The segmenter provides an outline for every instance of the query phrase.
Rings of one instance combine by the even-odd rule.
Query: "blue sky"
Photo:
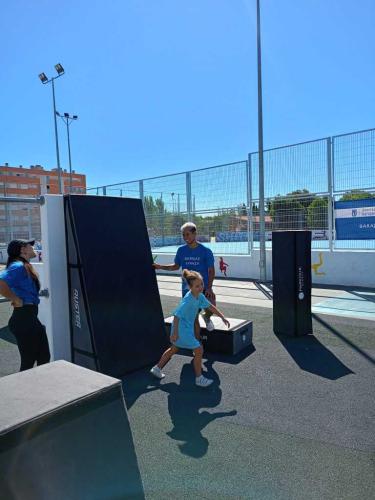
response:
[[[87,175],[88,185],[93,186],[160,175],[241,160],[257,148],[257,101],[255,0],[122,0],[96,1],[14,0],[2,4],[0,22],[2,41],[0,55],[0,164],[28,165],[39,163],[50,169],[56,165],[54,143],[51,88],[40,83],[37,76],[42,70],[51,77],[54,73],[54,63],[61,62],[67,73],[56,82],[57,110],[79,115],[79,121],[72,124],[71,137],[73,168]],[[264,144],[266,148],[367,128],[375,127],[375,2],[371,0],[262,0],[263,81],[264,87]],[[59,126],[62,167],[68,166],[65,132],[62,121]]]

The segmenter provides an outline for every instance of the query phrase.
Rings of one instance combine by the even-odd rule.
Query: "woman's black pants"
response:
[[[32,368],[36,362],[38,366],[50,362],[50,355],[49,346],[45,328],[38,318],[38,305],[25,305],[21,307],[15,308],[9,322],[9,326],[10,330],[16,338],[21,358],[21,364],[20,371],[26,370]]]

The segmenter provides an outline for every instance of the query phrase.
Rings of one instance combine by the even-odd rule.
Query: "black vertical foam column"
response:
[[[272,233],[272,264],[273,286],[273,327],[275,333],[295,336],[299,336],[312,333],[311,302],[311,231],[284,231]]]

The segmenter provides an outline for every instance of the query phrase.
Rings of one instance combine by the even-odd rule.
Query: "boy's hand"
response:
[[[154,263],[152,265],[154,269],[161,269],[162,266],[160,264]]]
[[[226,325],[228,329],[230,328],[230,324],[228,320],[225,318],[222,319],[222,320],[225,325]]]

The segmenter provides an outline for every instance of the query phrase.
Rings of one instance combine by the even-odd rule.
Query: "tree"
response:
[[[347,192],[340,198],[340,201],[346,201],[362,199],[366,199],[375,198],[375,193],[372,193],[364,191],[358,189],[354,189]]]
[[[289,196],[278,196],[271,202],[269,213],[273,220],[273,227],[276,229],[303,229],[305,225],[305,209],[299,199]]]
[[[296,190],[292,192],[287,194],[288,197],[294,196],[293,197],[298,199],[298,200],[303,206],[306,210],[316,198],[316,195],[309,192],[309,190],[305,189]]]
[[[159,215],[165,213],[166,213],[165,205],[163,200],[161,199],[163,198],[156,198],[155,201],[151,195],[150,196],[146,196],[145,195],[143,204],[144,206],[144,210],[147,215]]]
[[[155,205],[156,213],[161,214],[165,214],[166,212],[165,205],[162,199],[161,198],[157,198],[155,201]]]
[[[247,210],[246,205],[247,204],[243,203],[242,204],[238,206],[238,215],[243,216],[247,216]]]
[[[317,197],[311,204],[307,209],[307,222],[309,229],[328,229],[328,197]]]
[[[259,215],[259,205],[257,205],[254,201],[252,204],[252,212],[253,216],[255,215]]]

